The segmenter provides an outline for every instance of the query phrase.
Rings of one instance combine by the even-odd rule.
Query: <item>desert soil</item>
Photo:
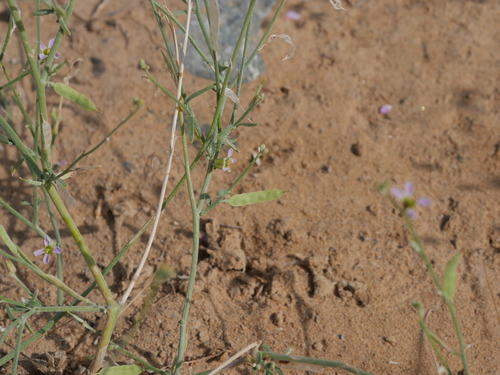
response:
[[[500,60],[500,4],[495,0],[344,0],[345,11],[336,11],[327,0],[289,0],[275,27],[275,34],[288,34],[297,48],[293,58],[281,62],[289,47],[278,42],[261,50],[268,69],[257,81],[245,85],[241,103],[245,106],[264,77],[265,100],[250,117],[260,126],[237,131],[239,153],[231,173],[215,172],[210,194],[227,187],[252,160],[252,154],[262,142],[271,150],[237,187],[236,193],[276,188],[289,191],[278,202],[235,208],[223,204],[203,218],[201,256],[189,328],[186,374],[213,368],[241,348],[259,340],[280,353],[295,345],[293,354],[342,361],[376,374],[436,374],[433,356],[419,326],[411,301],[420,300],[430,312],[426,322],[452,347],[458,348],[449,315],[422,261],[410,247],[402,218],[375,188],[377,182],[388,181],[401,188],[407,180],[415,183],[417,196],[431,197],[432,206],[420,209],[414,223],[440,276],[455,252],[465,255],[460,265],[456,301],[472,374],[500,374],[500,318],[494,307],[500,305],[500,137],[498,133]],[[168,154],[168,139],[173,103],[144,78],[137,62],[144,58],[155,77],[172,90],[173,86],[160,54],[163,44],[147,1],[109,2],[92,22],[87,22],[98,0],[79,1],[67,36],[59,49],[63,58],[83,60],[71,86],[91,98],[103,113],[88,113],[67,102],[63,107],[63,124],[53,159],[71,161],[100,141],[133,107],[134,96],[145,99],[145,108],[80,166],[102,165],[102,169],[82,172],[69,181],[69,189],[78,202],[71,210],[100,266],[104,267],[154,212]],[[189,273],[192,228],[187,193],[184,188],[165,210],[146,270],[132,297],[138,296],[122,315],[114,338],[119,339],[138,313],[148,280],[159,265],[166,261],[185,276]],[[160,368],[168,368],[175,354],[178,326],[187,282],[184,276],[163,285],[145,322],[128,348]],[[93,353],[95,338],[69,317],[24,352],[19,373],[37,374],[32,361],[45,362],[45,373],[75,374],[90,363],[86,357]],[[2,197],[29,218],[31,210],[19,203],[30,198],[31,188],[17,177],[28,177],[25,166],[12,178],[9,173],[19,157],[13,148],[4,145],[1,150],[0,186]],[[74,290],[84,291],[91,278],[69,233],[64,229],[65,279]],[[148,240],[145,234],[108,277],[116,297],[122,294]],[[41,239],[2,210],[0,220],[16,243],[28,254],[41,246]],[[19,267],[18,276],[48,304],[56,304],[56,290]],[[8,50],[6,66],[12,77],[19,72],[25,61],[17,35]],[[28,295],[2,270],[0,294],[17,300]],[[210,123],[215,97],[208,95],[194,102],[200,123]],[[25,79],[16,86],[33,114],[34,91],[31,83]],[[177,140],[170,190],[184,173]],[[52,17],[43,18],[43,41],[52,38],[58,28]],[[184,81],[191,93],[210,82],[187,73]],[[91,325],[99,327],[99,314],[81,314]],[[40,328],[49,316],[42,314],[32,318],[33,327]],[[9,353],[16,340],[12,334],[0,350]],[[48,266],[33,258],[46,272],[55,273],[54,258]],[[50,109],[58,107],[58,96],[52,92],[48,97]],[[449,356],[454,373],[461,373],[461,362]],[[387,103],[394,107],[388,115],[379,114],[379,108]],[[203,170],[194,173],[194,184],[199,191]],[[46,212],[42,211],[42,226],[52,234]],[[33,2],[20,1],[26,19]],[[300,20],[287,19],[286,11],[300,12]],[[180,2],[168,1],[170,9],[181,9]],[[10,321],[2,311],[0,324],[5,327]],[[33,23],[27,28],[34,40],[35,30]],[[4,36],[7,24],[2,21],[0,35]],[[54,80],[59,82],[68,71],[64,70]],[[194,144],[190,151],[193,158],[199,145]],[[90,297],[102,302],[97,291]],[[324,374],[346,373],[327,369]],[[240,368],[232,373],[251,373]]]

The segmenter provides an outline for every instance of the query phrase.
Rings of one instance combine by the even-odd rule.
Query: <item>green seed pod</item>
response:
[[[62,83],[54,83],[54,89],[58,94],[67,99],[77,104],[87,111],[96,111],[97,109],[92,101],[69,86]]]
[[[136,375],[140,374],[143,370],[142,366],[136,365],[125,365],[123,366],[118,366],[106,367],[101,370],[98,374],[101,375]]]
[[[282,191],[278,189],[271,189],[273,190],[268,190],[249,193],[235,195],[228,199],[227,203],[234,207],[237,206],[241,206],[250,204],[267,202],[275,200],[280,198],[286,191]]]

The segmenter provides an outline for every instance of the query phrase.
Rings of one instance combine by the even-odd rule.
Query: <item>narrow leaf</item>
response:
[[[456,286],[457,270],[458,264],[462,257],[462,253],[458,253],[449,261],[446,267],[444,278],[442,294],[446,300],[453,300],[454,295],[456,290]]]
[[[218,2],[217,0],[210,0],[209,4],[210,24],[210,43],[213,50],[218,54],[219,48],[218,40],[219,34],[219,20],[220,14]]]

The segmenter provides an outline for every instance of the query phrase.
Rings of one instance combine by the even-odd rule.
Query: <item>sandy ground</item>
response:
[[[431,313],[426,321],[450,346],[457,348],[452,323],[422,261],[409,246],[403,221],[374,185],[385,180],[401,187],[405,181],[414,181],[418,195],[432,198],[432,206],[419,209],[415,225],[440,276],[448,260],[458,251],[465,255],[459,269],[456,303],[473,374],[500,374],[500,318],[494,308],[500,304],[500,138],[498,134],[500,59],[500,4],[494,0],[394,0],[344,1],[345,11],[335,11],[327,0],[289,0],[274,32],[289,34],[297,48],[292,59],[281,62],[288,49],[284,43],[262,49],[266,67],[265,100],[250,117],[261,126],[237,132],[240,154],[231,174],[216,172],[210,194],[227,187],[250,161],[257,147],[264,142],[271,151],[238,187],[236,193],[275,188],[290,191],[277,202],[238,208],[222,205],[203,218],[204,237],[192,315],[186,374],[211,368],[250,343],[260,340],[281,353],[295,343],[294,354],[343,361],[376,374],[436,374],[432,351],[422,335],[411,301],[420,300]],[[84,60],[71,85],[92,99],[103,113],[88,113],[66,102],[54,160],[71,160],[100,141],[131,109],[134,95],[145,99],[146,107],[81,166],[104,165],[100,170],[82,172],[68,182],[77,203],[72,212],[100,266],[105,266],[153,213],[167,159],[169,125],[174,105],[142,77],[137,61],[145,59],[154,75],[167,87],[174,88],[161,58],[162,41],[147,1],[110,2],[92,23],[85,22],[98,1],[79,2],[71,26],[72,36],[64,40],[60,50],[64,58]],[[167,367],[173,360],[186,280],[181,278],[163,285],[152,309],[130,349],[158,367]],[[191,225],[187,194],[184,189],[167,208],[143,278],[133,296],[138,295],[156,268],[165,261],[177,267],[181,276],[189,271]],[[95,338],[74,321],[65,317],[62,324],[24,352],[29,358],[66,357],[66,361],[53,360],[44,373],[56,373],[56,367],[70,375],[89,362],[84,358],[93,353]],[[24,166],[13,178],[9,174],[19,155],[9,146],[0,149],[0,187],[2,197],[28,217],[31,211],[19,202],[29,199],[31,188],[17,178],[29,175]],[[91,279],[68,232],[63,230],[66,280],[72,288],[82,292]],[[116,295],[121,295],[148,239],[144,235],[108,278]],[[28,254],[40,247],[42,240],[2,210],[0,220],[16,243]],[[56,304],[56,290],[19,268],[19,277],[47,303]],[[13,77],[25,61],[17,37],[8,50],[7,68]],[[209,95],[194,102],[200,123],[209,123],[215,99]],[[119,338],[135,318],[144,293],[123,314],[114,337]],[[18,299],[27,295],[2,271],[0,295]],[[34,93],[30,81],[23,80],[17,87],[33,113]],[[185,84],[191,92],[209,83],[187,73]],[[245,85],[241,103],[248,103],[261,79]],[[52,18],[44,18],[44,41],[57,30]],[[174,158],[172,178],[178,182],[184,167],[179,158]],[[20,373],[37,373],[30,361],[23,357]],[[41,327],[48,317],[42,314],[32,319],[33,327]],[[384,103],[394,105],[388,116],[377,112]],[[285,18],[289,9],[301,13],[300,21]],[[93,325],[98,326],[98,314],[81,314]],[[0,350],[7,353],[15,342],[11,335]],[[463,366],[449,355],[453,371],[458,374]],[[58,105],[58,96],[52,92],[48,98],[51,109]],[[193,176],[198,190],[203,174],[201,170]],[[32,2],[19,1],[27,16]],[[48,230],[51,226],[43,211],[42,226]],[[6,326],[10,320],[1,312],[0,325]],[[42,269],[56,272],[54,261]],[[5,35],[6,23],[2,21],[0,35]],[[323,370],[326,375],[346,372]],[[90,297],[100,300],[96,291]]]

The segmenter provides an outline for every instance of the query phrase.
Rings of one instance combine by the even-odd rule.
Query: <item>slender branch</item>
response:
[[[181,124],[181,128],[183,151],[184,161],[188,192],[192,212],[193,232],[192,256],[189,280],[184,305],[182,316],[180,322],[180,335],[178,345],[177,353],[173,363],[174,370],[173,375],[180,375],[183,360],[187,346],[187,322],[194,289],[197,269],[199,248],[199,240],[200,216],[196,204],[190,170],[188,166],[190,165],[189,161],[187,139],[186,133],[183,124]]]
[[[179,111],[179,106],[176,105],[172,121],[170,140],[170,153],[166,168],[166,173],[163,182],[157,209],[153,226],[148,242],[140,263],[126,291],[120,300],[120,304],[124,305],[138,279],[147,259],[154,240],[161,215],[163,202],[168,184],[175,146],[175,132]],[[183,47],[183,58],[180,62],[179,74],[177,90],[177,102],[180,98],[183,79],[184,65],[184,60],[186,55],[192,6],[192,2],[188,1],[188,10],[186,32]]]

